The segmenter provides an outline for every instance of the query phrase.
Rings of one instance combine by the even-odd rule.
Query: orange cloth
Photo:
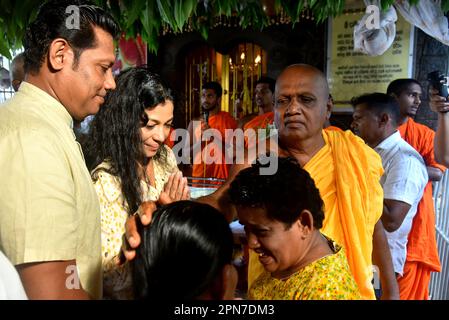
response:
[[[225,164],[225,129],[237,129],[237,123],[233,117],[227,112],[221,111],[216,114],[209,117],[208,121],[209,123],[209,127],[218,130],[221,136],[223,142],[221,146],[217,145],[214,137],[211,141],[202,143],[202,150],[201,154],[198,153],[195,157],[192,172],[192,177],[201,177],[225,179],[228,177],[229,168],[231,164]],[[221,163],[216,163],[206,164],[198,158],[203,154],[202,158],[215,157],[220,157],[215,153],[222,150]],[[196,132],[193,133],[196,137],[197,141],[199,141],[202,127],[198,126]],[[195,162],[202,162],[196,164]],[[208,149],[211,152],[207,152]],[[205,153],[205,148],[207,149]]]
[[[344,131],[340,128],[335,126],[330,125],[332,126],[329,126],[323,129],[326,129],[324,130],[339,131]]]
[[[249,144],[248,140],[248,136],[245,136],[244,141],[245,139],[245,147],[248,148],[253,147],[256,142],[257,144],[258,138],[259,140],[258,131],[260,129],[268,129],[269,125],[273,124],[274,120],[274,112],[270,111],[272,112],[265,113],[257,116],[250,121],[244,125],[243,130],[245,131],[249,129],[251,129],[255,130],[256,135],[254,141],[254,143]]]
[[[272,124],[274,120],[274,112],[272,111],[257,116],[250,121],[248,122],[244,125],[244,130],[250,129],[251,128],[256,130],[259,129],[263,129],[267,128],[267,125]]]
[[[398,283],[400,292],[400,300],[428,300],[429,292],[429,286],[431,275],[432,269],[428,267],[424,264],[419,262],[411,261],[407,261],[404,267],[404,272],[402,277],[398,279]]]
[[[414,217],[412,227],[408,236],[407,251],[407,255],[405,267],[411,262],[417,262],[425,265],[419,268],[408,268],[409,272],[413,273],[417,270],[424,270],[429,273],[427,277],[420,276],[421,280],[419,286],[415,285],[414,286],[404,283],[412,280],[416,277],[411,275],[406,277],[404,272],[404,277],[398,279],[400,288],[411,288],[410,295],[400,292],[401,298],[410,299],[419,296],[427,296],[428,288],[430,279],[430,272],[439,272],[441,269],[436,241],[435,218],[435,213],[434,202],[432,196],[432,184],[429,180],[424,190],[423,196],[418,205],[416,216]],[[434,138],[435,132],[426,126],[415,122],[413,119],[409,118],[407,122],[402,125],[398,128],[402,138],[421,154],[427,166],[435,167],[445,171],[445,167],[437,163],[434,158]],[[424,282],[427,278],[427,283]]]
[[[348,130],[344,131],[323,130],[323,136],[326,143],[304,167],[314,180],[324,203],[325,217],[321,232],[331,238],[344,247],[350,268],[359,288],[363,299],[375,299],[374,291],[371,281],[373,277],[372,266],[373,233],[375,224],[380,218],[383,208],[383,191],[379,181],[383,173],[382,163],[379,155],[362,141]],[[264,270],[258,259],[257,254],[251,251],[248,269],[248,287]]]

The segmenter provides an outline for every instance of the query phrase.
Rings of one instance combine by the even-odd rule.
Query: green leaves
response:
[[[241,3],[239,7],[240,24],[242,28],[246,29],[250,26],[260,30],[268,25],[268,18],[263,9],[260,1],[252,0],[246,0]]]
[[[174,15],[176,24],[179,31],[181,31],[183,28],[188,19],[192,14],[196,8],[197,2],[196,0],[179,0],[174,2]]]
[[[268,17],[264,10],[262,5],[272,5],[273,1],[255,0],[93,0],[97,5],[106,9],[117,21],[127,37],[134,37],[140,34],[142,38],[148,45],[150,51],[157,52],[158,46],[158,39],[164,27],[170,29],[176,33],[185,31],[187,24],[207,39],[209,31],[214,25],[217,17],[238,17],[241,28],[252,28],[261,30],[269,25],[269,20],[273,17]],[[43,1],[29,0],[0,0],[0,54],[9,57],[11,49],[21,48],[26,26],[36,16],[38,7]],[[274,0],[274,4],[277,14],[282,9],[294,24],[298,22],[306,8],[315,18],[316,23],[321,23],[330,16],[334,17],[342,13],[345,5],[345,0]],[[396,0],[381,0],[382,9],[386,9],[393,4]],[[449,0],[441,0],[441,6],[444,12],[449,12]],[[409,0],[410,4],[417,4],[420,0]]]
[[[12,1],[10,0],[0,0],[0,54],[9,58],[11,58],[11,51],[20,48],[22,45],[22,40],[25,33],[26,27],[31,20],[35,17],[40,2],[33,0]]]

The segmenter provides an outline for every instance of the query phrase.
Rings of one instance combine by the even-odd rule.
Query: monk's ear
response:
[[[74,58],[74,53],[72,49],[66,40],[61,38],[57,38],[52,41],[49,47],[48,56],[48,64],[49,68],[53,71],[58,71],[62,70],[65,66],[73,64]]]
[[[308,210],[304,209],[300,214],[296,223],[297,223],[301,231],[303,239],[307,238],[312,232],[314,227],[313,226],[314,221],[312,213]]]
[[[329,120],[330,118],[333,107],[333,100],[331,95],[329,95],[326,106],[326,119]]]

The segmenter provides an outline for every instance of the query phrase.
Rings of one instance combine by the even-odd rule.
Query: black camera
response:
[[[438,71],[433,71],[428,74],[427,79],[431,85],[434,89],[438,90],[438,95],[446,98],[447,99],[449,94],[448,89],[448,77]]]

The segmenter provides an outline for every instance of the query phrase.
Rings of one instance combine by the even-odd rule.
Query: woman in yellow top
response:
[[[323,203],[318,190],[309,174],[292,158],[278,158],[278,171],[273,175],[261,175],[260,170],[263,166],[258,162],[240,172],[231,184],[229,191],[231,202],[236,205],[239,221],[245,228],[249,248],[257,254],[265,270],[253,283],[249,289],[248,298],[256,300],[314,300],[361,299],[360,292],[349,268],[347,260],[342,248],[319,232],[324,218]]]
[[[166,204],[176,200],[190,198],[187,182],[178,169],[175,157],[171,149],[164,144],[173,122],[174,101],[172,92],[161,80],[159,76],[145,67],[136,67],[122,72],[116,79],[117,88],[106,95],[104,104],[92,122],[86,146],[88,164],[100,202],[101,214],[103,280],[103,297],[111,299],[128,299],[133,298],[132,278],[128,263],[119,267],[116,262],[121,246],[127,217],[144,208],[146,200]]]

